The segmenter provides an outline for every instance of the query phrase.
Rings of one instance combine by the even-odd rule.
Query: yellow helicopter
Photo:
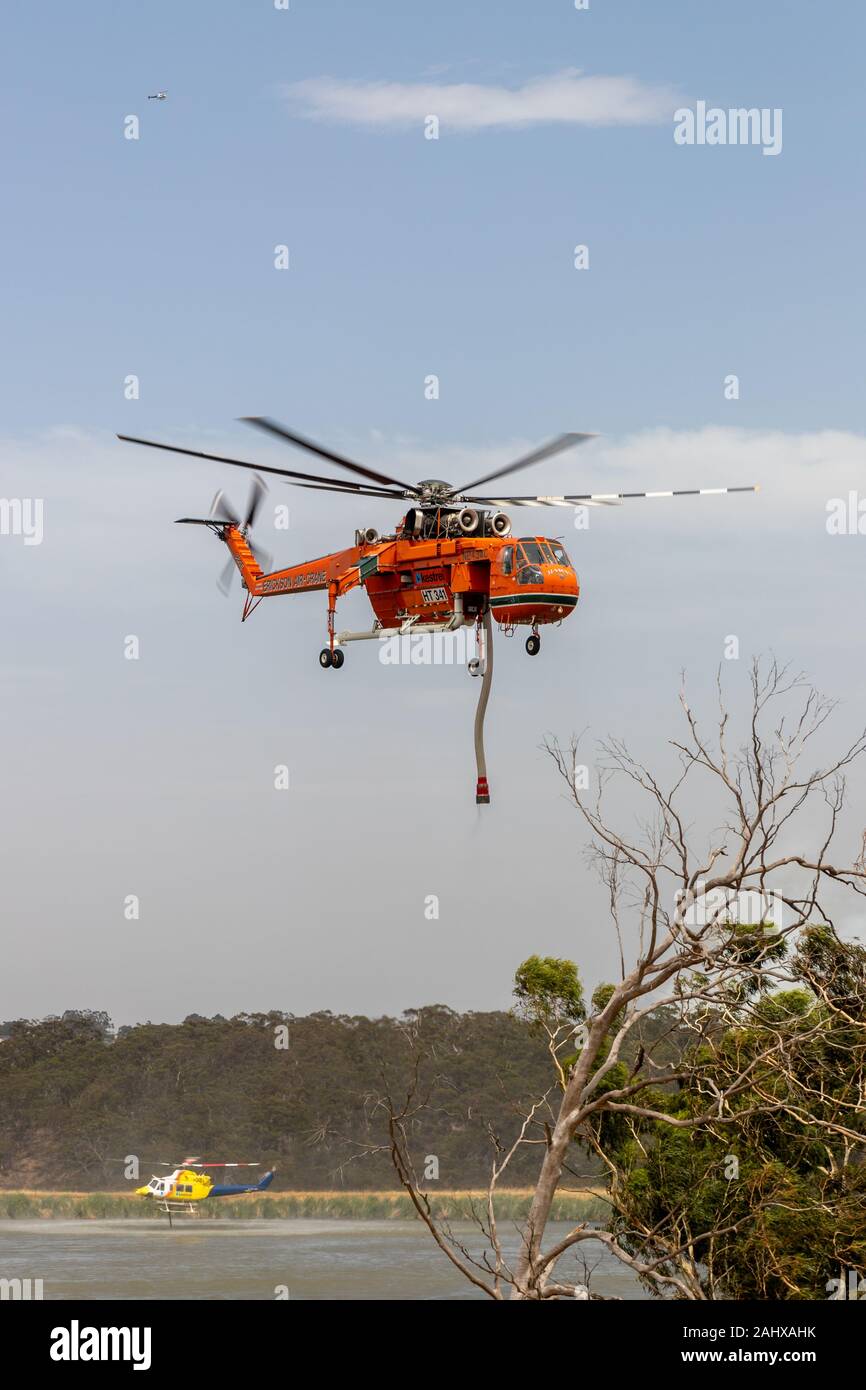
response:
[[[179,1164],[158,1164],[173,1169],[169,1175],[152,1177],[149,1183],[135,1190],[135,1195],[154,1201],[161,1210],[168,1214],[170,1225],[173,1214],[194,1214],[197,1204],[207,1199],[241,1195],[265,1190],[272,1184],[276,1169],[267,1171],[257,1184],[215,1184],[213,1179],[206,1170],[260,1167],[260,1163],[216,1162],[205,1162],[196,1157],[183,1159]]]

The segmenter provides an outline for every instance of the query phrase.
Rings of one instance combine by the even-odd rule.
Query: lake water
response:
[[[304,1219],[243,1221],[176,1220],[174,1227],[154,1220],[0,1221],[0,1278],[42,1279],[44,1300],[86,1299],[272,1300],[283,1287],[291,1300],[438,1300],[484,1298],[484,1294],[472,1287],[437,1248],[425,1228],[415,1221],[327,1220]],[[584,1248],[594,1291],[627,1300],[647,1297],[635,1279],[612,1256],[594,1247]],[[560,1262],[558,1274],[564,1279],[581,1280],[581,1256],[569,1253]],[[474,1251],[482,1250],[476,1227],[454,1222],[454,1234]],[[507,1254],[517,1250],[517,1234],[506,1222],[501,1236]],[[547,1232],[550,1244],[567,1232],[566,1223],[552,1223]]]

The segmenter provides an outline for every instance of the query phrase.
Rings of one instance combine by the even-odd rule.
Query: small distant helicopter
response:
[[[272,1184],[276,1170],[268,1170],[257,1184],[223,1185],[214,1186],[213,1180],[205,1170],[233,1168],[259,1167],[260,1163],[207,1163],[196,1157],[182,1159],[179,1164],[166,1163],[156,1165],[173,1168],[172,1172],[164,1177],[154,1176],[149,1183],[135,1190],[135,1195],[154,1200],[160,1209],[169,1215],[170,1225],[173,1214],[194,1214],[197,1204],[209,1198],[236,1196],[265,1190]]]
[[[357,463],[265,417],[244,417],[244,422],[351,473],[363,481],[295,471],[120,434],[119,440],[250,470],[254,475],[245,515],[241,520],[218,491],[207,518],[182,517],[178,523],[205,526],[229,549],[229,558],[218,583],[225,594],[236,567],[246,594],[241,618],[245,622],[264,597],[327,590],[327,645],[318,653],[321,668],[341,669],[348,642],[423,634],[452,633],[466,625],[475,625],[479,656],[469,661],[470,674],[488,677],[479,708],[482,723],[492,664],[492,643],[487,640],[488,657],[482,662],[482,630],[491,638],[491,616],[508,636],[519,627],[530,628],[525,644],[528,655],[536,656],[541,648],[540,626],[561,623],[576,607],[580,592],[577,575],[561,540],[535,535],[512,539],[512,522],[502,507],[567,508],[617,506],[628,500],[756,492],[757,485],[594,494],[492,496],[475,490],[597,437],[588,433],[565,433],[521,457],[457,488],[439,478],[410,482]],[[267,488],[258,474],[276,475],[295,486],[360,498],[388,499],[410,505],[392,533],[381,536],[374,527],[356,530],[353,546],[272,572],[270,558],[254,548],[249,535]],[[373,627],[364,631],[336,631],[336,601],[358,586],[365,588],[374,613]],[[489,802],[480,723],[476,718],[477,803]]]
[[[166,91],[161,91],[154,94],[150,94],[148,97],[148,100],[166,100],[168,95]]]

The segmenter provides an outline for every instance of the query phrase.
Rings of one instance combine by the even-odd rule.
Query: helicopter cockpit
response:
[[[559,541],[534,538],[521,538],[513,544],[504,547],[501,553],[501,565],[502,573],[507,576],[515,575],[519,584],[542,584],[544,580],[543,566],[548,565],[572,569],[570,560],[564,547]]]

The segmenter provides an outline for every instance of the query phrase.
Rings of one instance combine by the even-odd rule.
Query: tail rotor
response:
[[[242,528],[246,532],[253,524],[260,508],[262,502],[268,490],[266,485],[258,476],[254,474],[248,500],[246,516]]]
[[[209,520],[218,525],[229,525],[240,530],[247,539],[253,554],[263,572],[267,572],[271,566],[271,556],[253,544],[249,537],[249,533],[260,510],[262,502],[268,490],[266,484],[255,474],[251,486],[243,521],[242,522],[226,497],[223,489],[218,490],[211,505]],[[228,597],[237,567],[233,555],[229,557],[217,580],[217,585],[223,596]]]
[[[254,475],[248,499],[246,516],[242,528],[247,535],[252,527],[268,490],[266,485],[258,476]],[[272,556],[250,541],[250,547],[260,568],[264,573],[272,568]]]
[[[228,598],[231,590],[232,580],[237,568],[233,556],[230,555],[217,579],[217,586],[224,597]]]
[[[209,514],[211,519],[235,526],[240,526],[240,520],[228,502],[223,490],[219,489],[214,496]]]

